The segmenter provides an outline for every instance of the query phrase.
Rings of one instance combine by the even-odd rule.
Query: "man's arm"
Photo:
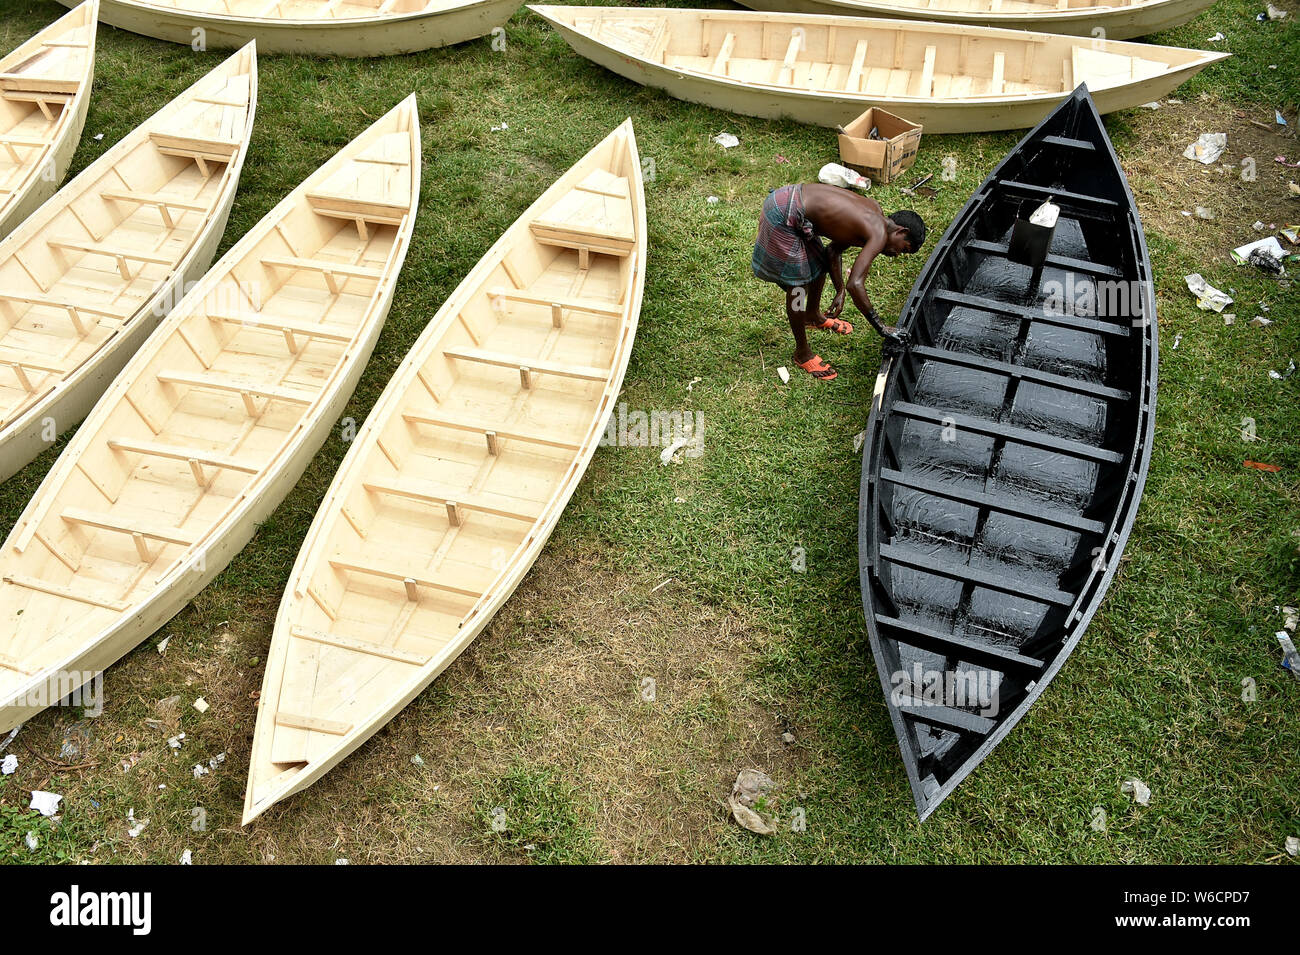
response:
[[[884,337],[887,333],[880,323],[865,287],[865,279],[875,258],[884,249],[884,238],[876,237],[867,243],[859,254],[851,270],[847,285],[848,291],[858,309],[878,333]]]
[[[836,243],[831,243],[827,249],[829,264],[828,272],[835,290],[835,294],[832,304],[822,317],[828,319],[837,319],[843,310],[845,296],[845,287],[843,277],[842,258],[845,247]]]

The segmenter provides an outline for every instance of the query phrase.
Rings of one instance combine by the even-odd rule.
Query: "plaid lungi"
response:
[[[811,222],[805,217],[801,186],[796,184],[772,190],[764,201],[751,263],[754,274],[760,279],[774,283],[786,289],[809,285],[827,271],[827,253]]]

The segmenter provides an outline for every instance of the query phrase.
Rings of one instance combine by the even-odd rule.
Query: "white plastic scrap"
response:
[[[1218,42],[1226,39],[1225,35],[1221,32],[1216,32],[1216,34],[1208,38],[1207,37],[1207,42]]]
[[[1175,336],[1172,346],[1172,350],[1177,350],[1182,339],[1182,334],[1178,332]]]
[[[0,772],[4,775],[10,775],[15,772],[18,764],[17,756],[13,754],[9,754],[4,757],[3,761],[0,761]]]
[[[1224,313],[1223,318],[1225,326],[1229,326],[1234,324],[1236,316],[1235,313]]]
[[[855,454],[860,452],[865,441],[866,433],[864,429],[853,436],[853,445]]]
[[[134,815],[134,808],[128,810],[128,822],[132,824],[128,831],[129,838],[137,838],[149,824],[149,820],[147,819],[137,821]]]
[[[182,854],[180,860],[180,865],[188,866],[192,865],[192,850],[188,849],[185,849]]]
[[[37,790],[33,790],[31,794],[30,808],[40,812],[41,816],[49,817],[55,815],[63,795]]]
[[[342,857],[336,859],[334,865],[346,865],[350,864],[348,858]]]
[[[1202,133],[1195,142],[1189,145],[1183,153],[1183,157],[1208,165],[1212,164],[1218,160],[1225,150],[1227,145],[1227,138],[1225,133]]]
[[[185,738],[186,734],[182,732],[168,739],[168,746],[174,750],[179,750],[181,747]]]
[[[826,163],[819,171],[818,178],[821,183],[837,186],[843,188],[858,188],[870,190],[872,182],[868,178],[845,166],[835,163]]]
[[[690,436],[677,438],[673,443],[663,449],[660,455],[660,464],[665,466],[671,463],[679,450],[690,442]]]
[[[1196,206],[1194,210],[1196,217],[1205,220],[1213,220],[1215,217],[1213,211],[1203,206]]]
[[[1257,315],[1252,319],[1250,324],[1255,326],[1262,327],[1272,324],[1272,320],[1259,315]]]
[[[1131,794],[1135,803],[1145,806],[1149,804],[1151,796],[1151,791],[1141,780],[1135,778],[1124,781],[1121,786],[1121,792],[1127,794]]]
[[[1246,264],[1251,253],[1258,249],[1262,249],[1279,260],[1285,259],[1286,253],[1278,239],[1271,235],[1261,239],[1245,244],[1232,250],[1231,256],[1238,265]]]
[[[193,777],[196,779],[200,778],[210,772],[208,768],[201,764],[195,764],[192,769]]]
[[[491,127],[491,132],[508,131],[509,128],[507,123],[503,122],[499,125],[495,125]]]
[[[410,759],[411,764],[417,766],[417,767],[426,765],[424,759],[418,754],[414,754]]]
[[[193,708],[197,710],[200,714],[206,713],[210,706],[203,697],[198,697],[193,704]]]
[[[777,373],[783,383],[788,384],[790,380],[790,375],[787,368],[784,366],[779,366],[777,369]]]
[[[1141,105],[1140,109],[1141,108],[1152,110],[1157,110],[1161,108],[1161,104],[1157,101],[1152,101]]]
[[[1287,631],[1294,633],[1300,623],[1300,609],[1288,605],[1278,608],[1284,617],[1283,627]]]
[[[1193,273],[1185,276],[1185,281],[1190,292],[1196,296],[1198,301],[1198,307],[1205,310],[1212,310],[1216,312],[1222,312],[1227,305],[1232,304],[1233,299],[1227,294],[1212,286],[1198,273]]]
[[[28,831],[25,836],[25,842],[30,852],[31,851],[35,851],[39,846],[39,842],[38,838],[34,832]]]
[[[1287,368],[1284,372],[1279,372],[1275,370],[1269,370],[1268,374],[1271,379],[1278,380],[1284,380],[1290,377],[1296,371],[1296,365],[1294,360],[1290,360]]]
[[[209,768],[214,770],[225,761],[227,755],[224,751],[209,760]]]
[[[708,204],[713,205],[718,204],[720,200],[718,196],[714,195],[709,195],[706,200]]]
[[[1288,15],[1287,11],[1281,9],[1270,3],[1267,5],[1266,16],[1268,20],[1279,20],[1286,19]]]
[[[739,140],[735,135],[725,132],[721,132],[713,137],[711,140],[725,149],[729,149],[739,145]]]
[[[23,724],[19,724],[19,726],[15,727],[4,740],[0,744],[0,752],[3,752],[13,741],[21,729]]]
[[[1285,850],[1289,856],[1295,857],[1300,855],[1300,837],[1291,836],[1286,838],[1285,843]]]
[[[171,638],[171,636],[169,635],[159,642],[157,646],[157,651],[161,654],[165,654],[167,648]]]

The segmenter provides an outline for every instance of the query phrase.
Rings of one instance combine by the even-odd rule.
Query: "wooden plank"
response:
[[[1111,278],[1123,278],[1125,272],[1120,268],[1073,257],[1049,254],[1043,263],[1047,266],[1073,272]],[[1008,245],[998,242],[983,240],[968,240],[963,247],[967,250],[1004,258],[1010,256],[1010,249]]]
[[[729,76],[729,62],[736,40],[735,33],[728,32],[725,36],[717,55],[714,60],[711,69],[713,73],[724,76]]]
[[[974,665],[1036,678],[1047,665],[1044,661],[1021,654],[1012,648],[985,643],[967,636],[945,633],[923,625],[919,622],[876,614],[875,619],[878,625],[897,632],[889,634],[888,638],[900,641],[926,651],[944,654]]]
[[[1107,464],[1122,464],[1125,459],[1123,454],[1088,444],[1025,428],[1017,427],[948,410],[907,402],[897,401],[889,406],[889,413],[943,425],[950,425],[958,429],[1072,457]]]
[[[966,711],[921,701],[912,700],[900,703],[896,708],[901,714],[934,726],[985,736],[991,732],[997,724],[992,720]]]
[[[1005,55],[1004,51],[996,51],[994,55],[992,77],[990,83],[990,92],[995,95],[999,95],[1004,93]]]
[[[499,298],[506,301],[512,301],[548,307],[558,305],[563,309],[617,318],[622,318],[623,308],[615,303],[569,296],[548,296],[526,290],[513,291],[495,287],[489,291],[489,297]]]
[[[1112,322],[1055,313],[1042,308],[1030,308],[985,297],[947,290],[938,290],[933,293],[932,300],[968,308],[1010,316],[1026,321],[1036,322],[1100,334],[1127,337],[1131,334],[1129,326]]]
[[[892,468],[882,468],[880,479],[891,484],[980,508],[1076,532],[1100,535],[1105,533],[1105,524],[1063,511],[1049,509],[1028,501],[990,492],[976,490],[930,477],[907,473]]]
[[[75,507],[68,507],[59,515],[64,521],[129,535],[136,535],[165,543],[186,546],[192,545],[196,540],[192,534],[179,528],[169,527],[138,519],[125,520],[117,515],[102,513]]]
[[[490,429],[483,425],[462,421],[447,417],[420,412],[403,412],[403,418],[410,422],[475,433],[487,436],[491,434],[498,440],[513,440],[550,447],[568,450],[579,450],[581,446],[573,442],[557,440],[544,434],[514,430],[506,430],[495,427]]]
[[[164,370],[157,373],[158,380],[170,384],[257,397],[299,404],[312,404],[318,397],[315,393],[252,382],[245,379],[220,377],[172,370]]]
[[[345,343],[351,341],[356,333],[355,329],[333,323],[327,324],[319,324],[283,317],[270,316],[263,313],[253,313],[229,315],[209,312],[207,317],[213,321],[290,334],[315,339]]]
[[[200,450],[153,442],[124,439],[109,439],[108,446],[114,450],[184,461],[194,461],[205,466],[251,474],[260,473],[261,467],[229,457]]]
[[[587,381],[607,381],[610,376],[607,370],[591,366],[570,365],[536,359],[531,359],[506,353],[478,349],[458,348],[447,348],[442,352],[446,357],[483,364],[516,369],[525,368],[530,372]]]
[[[1127,401],[1132,398],[1128,391],[1085,380],[1042,371],[1028,366],[990,359],[981,355],[928,346],[917,346],[910,347],[910,354],[919,358],[994,373],[1076,393],[1109,400]]]
[[[367,481],[362,484],[367,491],[401,497],[434,505],[449,507],[454,505],[460,509],[488,514],[532,524],[539,520],[541,515],[516,511],[498,507],[485,503],[482,497],[473,493],[456,493],[454,497],[446,494],[434,494],[413,481],[398,479],[391,479],[387,481]]]
[[[404,569],[385,567],[377,563],[369,562],[364,563],[337,555],[328,561],[333,567],[350,572],[377,577],[400,582],[410,581],[416,586],[467,597],[477,598],[483,595],[481,591],[472,590],[413,574]]]
[[[4,582],[27,589],[123,613],[130,605],[122,600],[90,594],[80,587],[75,589],[26,575],[16,574],[8,574],[3,577]]]
[[[352,730],[352,724],[307,716],[278,712],[275,718],[276,725],[291,728],[323,733],[336,736],[345,736]]]
[[[411,665],[423,666],[430,660],[429,656],[399,649],[332,632],[325,632],[295,625],[291,629],[291,635],[297,638]]]
[[[914,554],[897,545],[882,544],[879,549],[880,559],[938,576],[1034,601],[1068,607],[1074,603],[1075,595],[1064,591],[1032,585],[1021,579],[1010,579],[999,573],[939,559],[929,554]]]

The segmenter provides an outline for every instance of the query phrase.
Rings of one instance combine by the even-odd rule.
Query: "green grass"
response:
[[[1028,717],[925,826],[918,825],[864,634],[856,572],[857,434],[864,427],[880,349],[871,333],[814,343],[842,372],[833,386],[775,376],[792,351],[777,291],[754,280],[747,265],[758,207],[769,188],[810,178],[837,153],[829,131],[722,114],[625,82],[580,58],[527,10],[510,21],[504,53],[479,40],[453,49],[364,62],[263,56],[258,121],[223,250],[318,165],[413,88],[419,97],[425,163],[420,218],[386,329],[345,415],[361,420],[428,319],[495,239],[554,178],[629,114],[656,175],[646,186],[651,249],[640,329],[621,400],[634,409],[696,410],[706,421],[705,454],[662,468],[655,449],[602,449],[551,540],[543,563],[467,655],[359,753],[247,831],[237,826],[257,688],[278,601],[298,547],[347,445],[332,439],[250,545],[184,612],[106,675],[107,714],[93,723],[92,769],[57,770],[19,749],[20,772],[0,783],[0,859],[173,862],[189,846],[197,862],[446,859],[876,862],[1254,862],[1278,859],[1285,836],[1300,834],[1300,685],[1277,667],[1275,605],[1299,602],[1296,382],[1266,376],[1299,356],[1297,291],[1229,263],[1224,250],[1254,237],[1251,221],[1300,221],[1274,154],[1300,159],[1296,138],[1257,130],[1260,179],[1222,201],[1214,224],[1177,215],[1222,184],[1179,156],[1189,139],[1180,128],[1249,130],[1280,106],[1296,129],[1300,42],[1295,20],[1256,24],[1254,0],[1223,0],[1210,12],[1156,41],[1198,47],[1219,30],[1233,56],[1175,93],[1186,106],[1119,114],[1107,121],[1145,218],[1159,298],[1161,361],[1156,443],[1147,489],[1120,573],[1083,643]],[[104,28],[90,114],[74,173],[221,58]],[[936,173],[940,194],[914,202],[938,235],[1019,133],[926,137],[912,174]],[[727,821],[724,800],[737,770],[759,764],[778,780],[781,813],[803,808],[808,827],[759,839]],[[880,263],[869,280],[872,298],[887,318],[901,309],[923,257]],[[53,2],[0,0],[0,48],[8,48],[60,13]],[[52,463],[57,446],[0,488],[1,530],[7,531]],[[1181,278],[1193,270],[1236,293],[1238,324],[1198,311]],[[142,721],[169,694],[182,693],[185,746],[177,756]],[[19,741],[53,759],[71,714],[48,710],[22,730]],[[66,795],[58,830],[26,811],[28,785]],[[1152,805],[1134,808],[1118,786],[1133,775],[1152,786]],[[910,203],[891,185],[873,191],[888,212]],[[659,678],[660,701],[637,702],[638,679]],[[219,770],[195,780],[189,767],[228,751]],[[135,840],[125,834],[129,808],[152,824]],[[1275,324],[1264,330],[1246,325],[1263,300]],[[1277,475],[1242,469],[1246,456],[1282,466]],[[1240,441],[1244,417],[1254,417],[1262,443]],[[722,129],[741,138],[728,152],[709,141]],[[41,851],[28,854],[22,836],[41,826]],[[791,569],[792,548],[806,549],[807,573]],[[203,693],[215,707],[202,717],[187,704]],[[1089,828],[1095,806],[1107,811],[1106,832]],[[506,809],[507,831],[491,828],[494,808]],[[1259,686],[1255,702],[1241,700],[1246,677]],[[191,827],[195,807],[206,810],[206,829]],[[937,176],[953,156],[956,180]]]

